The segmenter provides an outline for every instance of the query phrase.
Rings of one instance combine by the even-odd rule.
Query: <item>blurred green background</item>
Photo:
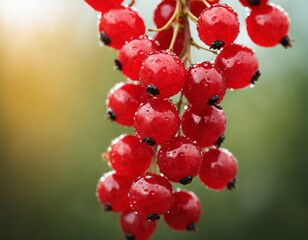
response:
[[[105,100],[108,90],[117,82],[126,80],[112,67],[116,52],[110,49],[98,46],[96,27],[97,15],[81,0],[62,1],[46,0],[1,0],[0,5],[0,142],[0,239],[8,240],[33,239],[77,239],[122,239],[118,224],[118,215],[102,212],[94,194],[97,180],[103,172],[108,171],[107,165],[100,159],[100,155],[108,146],[111,140],[123,132],[132,130],[117,126],[105,119]],[[277,0],[288,12],[292,20],[290,33],[296,41],[293,49],[286,50],[279,46],[271,49],[263,49],[252,44],[247,37],[244,28],[238,41],[254,48],[259,58],[262,75],[255,88],[228,92],[223,104],[228,120],[227,139],[224,146],[234,153],[239,163],[239,188],[234,192],[216,192],[205,189],[197,180],[187,188],[195,191],[202,200],[203,214],[197,233],[179,233],[168,229],[161,220],[158,229],[152,239],[209,239],[255,240],[264,239],[292,239],[303,240],[308,238],[308,198],[307,115],[307,94],[308,86],[307,59],[308,47],[307,18],[308,0],[295,1]],[[137,1],[137,6],[149,26],[153,26],[151,12],[145,13],[145,9],[153,9],[154,1]],[[245,19],[245,10],[235,1],[227,1],[239,11],[241,21]],[[196,62],[210,58],[203,52],[194,51]]]

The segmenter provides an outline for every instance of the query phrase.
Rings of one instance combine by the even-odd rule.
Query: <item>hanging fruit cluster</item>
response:
[[[174,229],[193,231],[201,213],[201,205],[195,193],[182,189],[174,190],[171,183],[189,184],[197,176],[208,189],[221,190],[225,188],[232,190],[236,185],[237,162],[234,156],[227,150],[220,147],[225,137],[226,118],[220,104],[223,99],[227,89],[241,89],[254,84],[260,76],[258,61],[253,50],[240,44],[234,43],[239,33],[240,27],[237,13],[229,6],[217,0],[162,0],[155,9],[153,18],[157,28],[148,30],[156,33],[151,38],[146,33],[146,28],[143,20],[133,6],[135,1],[127,5],[121,0],[85,0],[92,8],[101,13],[98,27],[101,41],[107,46],[119,51],[114,66],[127,77],[127,81],[116,85],[110,91],[107,98],[107,114],[109,119],[121,125],[135,128],[135,135],[124,134],[113,140],[106,153],[102,154],[113,170],[103,175],[97,184],[97,196],[105,211],[121,212],[120,223],[126,239],[148,239],[153,233],[156,227],[156,221],[163,217],[167,225]],[[239,0],[248,10],[246,22],[247,32],[252,41],[261,46],[272,47],[280,43],[286,48],[292,46],[292,41],[288,35],[289,21],[287,14],[282,8],[265,0]],[[198,63],[192,63],[190,51],[191,46],[217,55],[214,62],[205,61]],[[190,30],[191,26],[196,27],[200,40],[207,46],[201,46],[193,40]]]

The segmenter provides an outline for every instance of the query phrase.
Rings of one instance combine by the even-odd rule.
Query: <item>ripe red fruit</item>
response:
[[[85,2],[91,6],[91,7],[97,11],[102,12],[106,12],[113,8],[122,4],[123,0],[85,0]]]
[[[159,3],[154,11],[154,15],[153,18],[155,25],[156,23],[157,28],[160,28],[164,26],[169,20],[173,14],[175,10],[176,5],[176,1],[174,0],[164,0]]]
[[[151,222],[137,214],[131,209],[129,209],[121,214],[120,221],[121,228],[125,235],[125,239],[130,240],[130,239],[139,240],[145,240],[149,238],[154,232],[156,228],[156,222]]]
[[[235,44],[231,44],[231,45],[224,47],[220,53],[217,56],[215,60],[215,67],[221,70],[226,78],[227,87],[233,89],[238,89],[243,88],[252,84],[257,80],[260,75],[258,63],[258,59],[256,57],[254,53],[251,49],[241,45]]]
[[[173,191],[172,186],[166,178],[156,174],[150,173],[144,173],[131,187],[129,193],[129,198],[131,206],[133,210],[142,216],[146,217],[149,221],[154,221],[159,219],[161,214],[165,214],[170,208],[173,202]]]
[[[199,17],[202,11],[207,8],[206,4],[202,1],[197,0],[193,1],[195,0],[190,0],[188,3],[188,5],[190,9],[191,12],[197,17]],[[218,0],[207,0],[208,3],[212,5],[217,3],[220,1]]]
[[[199,176],[203,184],[209,188],[216,190],[220,190],[228,186],[229,182],[232,185],[237,173],[237,162],[233,155],[229,151],[225,149],[212,149],[204,152],[202,168],[199,174]]]
[[[108,46],[119,50],[123,46],[125,42],[144,34],[145,32],[145,27],[143,19],[138,15],[138,13],[131,8],[127,7],[120,6],[111,10],[101,15],[99,23],[99,31],[101,35],[101,39],[104,44]]]
[[[226,126],[226,118],[222,110],[216,108],[212,106],[207,106],[202,109],[195,109],[191,106],[187,106],[189,107],[184,111],[182,118],[182,130],[186,137],[190,138],[192,140],[196,141],[200,147],[208,147],[214,145],[217,141],[224,133]]]
[[[159,43],[159,49],[161,50],[165,50],[169,48],[172,39],[173,33],[173,29],[172,27],[168,29],[157,33],[158,34],[154,35],[153,39]],[[176,38],[174,45],[174,53],[179,56],[180,56],[183,50],[184,50],[185,40],[185,34],[183,30],[181,29],[180,29]]]
[[[180,125],[180,120],[178,112],[176,108],[170,101],[154,98],[152,98],[140,106],[136,112],[135,117],[134,126],[136,131],[141,138],[149,138],[153,140],[158,144],[161,144],[169,140],[174,137],[178,130]]]
[[[134,115],[140,104],[144,102],[151,97],[148,93],[139,85],[131,83],[119,83],[112,88],[109,93],[106,102],[108,108],[107,112],[109,119],[113,120],[122,125],[127,126],[132,126],[134,122]]]
[[[104,174],[100,179],[97,186],[96,194],[105,211],[109,211],[120,212],[125,210],[129,208],[128,192],[132,183],[131,181],[119,175],[113,171],[111,171]]]
[[[183,90],[183,93],[187,99],[194,108],[203,108],[208,104],[213,104],[211,100],[214,98],[217,99],[214,103],[217,104],[221,102],[225,94],[227,88],[227,84],[224,76],[222,75],[220,70],[216,69],[212,63],[206,61],[200,63],[191,65],[187,71],[186,76],[185,82]]]
[[[252,8],[254,7],[258,7],[262,5],[266,5],[268,2],[268,0],[240,0],[240,1],[244,6]]]
[[[184,84],[185,78],[185,68],[183,63],[180,59],[176,54],[165,51],[157,51],[153,52],[143,61],[140,72],[140,80],[146,89],[150,85],[154,85],[159,91],[158,98],[167,98],[172,96],[178,93],[182,88]]]
[[[116,66],[119,70],[121,70],[123,74],[133,80],[139,80],[139,74],[142,62],[147,57],[150,52],[158,50],[158,46],[155,41],[147,36],[140,36],[140,37],[132,40],[124,45],[119,52],[118,55],[117,59],[115,60]]]
[[[290,39],[288,38],[289,24],[289,19],[287,14],[281,7],[274,5],[263,5],[259,7],[253,8],[246,20],[246,23],[248,34],[252,41],[257,44],[264,47],[272,47],[280,43],[280,42],[286,47],[290,46]]]
[[[109,160],[112,167],[118,174],[134,180],[148,169],[151,163],[152,158],[154,153],[152,148],[147,145],[146,143],[142,143],[140,138],[132,135],[121,135],[121,136],[113,140],[111,145],[108,149],[109,155]]]
[[[174,202],[171,208],[164,216],[165,222],[172,228],[176,230],[182,230],[195,231],[195,224],[199,221],[201,213],[201,205],[199,200],[197,196],[192,192],[184,190],[179,190],[173,194],[174,198]]]
[[[206,44],[212,48],[217,49],[225,45],[231,44],[237,37],[239,33],[239,22],[237,13],[233,9],[227,5],[223,4],[215,4],[210,7],[205,9],[200,15],[197,24],[197,28],[198,34],[201,40]],[[220,42],[220,44],[216,43]]]
[[[202,151],[199,147],[186,137],[178,136],[173,138],[169,141],[162,145],[157,155],[157,163],[160,169],[160,172],[169,180],[174,182],[178,182],[185,185],[191,182],[193,177],[195,177],[199,172],[201,167],[202,159]]]

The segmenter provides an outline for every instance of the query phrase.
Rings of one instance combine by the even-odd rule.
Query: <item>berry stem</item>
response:
[[[177,22],[173,27],[173,34],[172,38],[168,51],[173,52],[174,52],[174,46],[179,30],[181,26],[181,24]]]
[[[212,53],[217,55],[217,51],[203,47],[198,44],[194,41],[192,39],[191,44],[191,45],[198,49],[199,51],[201,49]]]
[[[211,6],[207,0],[202,0],[202,1],[206,6],[208,8]]]

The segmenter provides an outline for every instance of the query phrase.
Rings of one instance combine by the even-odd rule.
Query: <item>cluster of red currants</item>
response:
[[[92,7],[101,13],[99,23],[100,40],[107,46],[119,50],[115,65],[129,80],[116,85],[109,93],[107,100],[107,114],[110,119],[121,125],[134,127],[135,135],[125,134],[113,140],[107,152],[102,155],[114,170],[103,175],[97,186],[97,196],[105,211],[121,212],[120,223],[126,239],[149,239],[156,227],[156,220],[163,216],[167,225],[176,230],[193,230],[200,217],[201,203],[193,192],[181,189],[173,190],[172,182],[187,185],[197,176],[206,187],[216,190],[227,188],[231,190],[235,187],[237,170],[237,161],[229,151],[219,148],[225,137],[226,119],[220,103],[223,99],[227,89],[241,89],[254,84],[260,75],[257,58],[250,48],[234,43],[239,33],[240,26],[237,13],[229,6],[217,0],[162,0],[154,11],[154,19],[157,29],[148,29],[155,33],[152,38],[145,34],[146,30],[144,22],[133,6],[134,0],[128,6],[121,0],[84,0]],[[264,0],[239,0],[249,11],[246,21],[247,31],[252,41],[261,46],[270,47],[280,43],[287,48],[293,43],[288,36],[289,20],[287,14],[279,7]],[[217,54],[214,62],[205,61],[193,64],[190,53],[191,46]],[[208,47],[199,46],[192,38],[189,26],[195,23],[199,37]]]

